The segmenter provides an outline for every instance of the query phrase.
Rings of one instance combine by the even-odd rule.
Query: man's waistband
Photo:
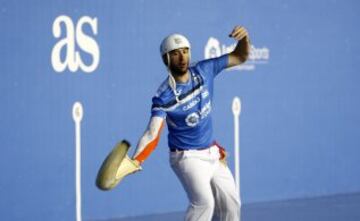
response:
[[[170,152],[179,152],[193,150],[197,151],[209,149],[211,146],[207,146],[209,147],[205,147],[193,149],[188,149],[174,148],[170,148]]]
[[[192,150],[199,151],[208,149],[212,147],[212,146],[216,146],[221,149],[224,150],[226,150],[223,147],[218,144],[216,140],[214,140],[209,146],[205,147],[196,148],[192,149],[185,149],[170,147],[170,152],[179,152]]]

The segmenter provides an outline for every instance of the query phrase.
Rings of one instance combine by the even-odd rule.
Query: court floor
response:
[[[241,209],[241,221],[360,221],[360,193],[350,194],[332,196],[315,198],[283,201],[260,203],[248,204],[243,205]],[[184,212],[174,212],[172,213],[134,217],[103,220],[95,220],[98,221],[183,221]]]

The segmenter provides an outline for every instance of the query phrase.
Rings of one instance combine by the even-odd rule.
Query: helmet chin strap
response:
[[[172,90],[175,96],[176,101],[179,102],[179,98],[178,98],[180,94],[176,90],[176,81],[172,74],[171,75],[170,62],[170,58],[169,53],[166,53],[167,61],[167,68],[169,76],[169,83],[170,87]]]
[[[176,90],[176,81],[171,72],[170,65],[170,57],[169,53],[166,53],[167,63],[167,68],[169,76],[169,83],[170,87],[172,90],[175,96],[176,101],[179,102],[180,102],[179,98],[180,92],[179,94]],[[189,63],[191,58],[191,53],[189,49]]]

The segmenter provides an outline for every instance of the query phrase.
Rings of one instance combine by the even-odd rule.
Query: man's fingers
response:
[[[246,30],[242,30],[238,32],[233,35],[233,38],[239,41],[244,38],[244,37],[248,35],[247,31]]]
[[[240,26],[236,26],[232,31],[230,34],[230,36],[232,36],[239,32],[239,31],[246,30],[245,28]]]
[[[238,26],[235,26],[234,28],[229,35],[229,37],[232,37],[233,36],[236,31],[237,33],[237,29],[238,30],[242,27]]]
[[[237,37],[243,36],[247,34],[246,30],[242,29],[241,29],[237,31],[233,34],[234,39],[235,38],[239,38]]]
[[[231,37],[239,41],[240,40],[246,36],[248,35],[247,31],[244,27],[236,26],[233,30],[229,36],[230,37]]]

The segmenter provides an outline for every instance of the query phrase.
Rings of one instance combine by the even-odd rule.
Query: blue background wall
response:
[[[239,70],[225,71],[216,79],[214,107],[215,136],[232,154],[233,136],[233,119],[231,111],[231,102],[234,96],[240,96],[243,106],[241,117],[241,195],[244,203],[316,196],[360,191],[360,142],[359,138],[360,110],[359,88],[360,52],[358,22],[360,18],[360,2],[348,0],[287,1],[283,0],[201,1],[39,1],[0,1],[0,77],[0,137],[1,143],[0,166],[2,176],[0,180],[0,212],[2,220],[75,220],[75,148],[74,123],[71,116],[72,104],[80,100],[84,108],[84,117],[82,123],[82,170],[83,218],[88,219],[105,218],[185,210],[187,202],[186,196],[168,164],[166,130],[157,149],[144,164],[144,171],[128,178],[115,190],[108,192],[97,191],[94,182],[97,171],[107,153],[117,141],[126,138],[135,145],[145,128],[150,114],[150,100],[160,83],[167,75],[159,55],[159,44],[165,35],[178,31],[188,36],[193,46],[192,55],[195,61],[203,59],[205,45],[210,37],[217,38],[221,45],[229,46],[235,42],[226,36],[237,23],[248,27],[254,48],[266,48],[269,52],[269,59],[253,59],[246,64],[254,70]],[[80,70],[73,73],[68,69],[58,74],[51,64],[51,50],[67,32],[63,24],[60,39],[54,37],[52,30],[53,23],[60,15],[67,15],[75,25],[84,15],[97,19],[97,35],[85,24],[84,31],[97,42],[100,50],[100,63],[91,74]],[[88,64],[92,62],[92,56],[76,45],[76,49]],[[65,59],[65,49],[61,55]]]

